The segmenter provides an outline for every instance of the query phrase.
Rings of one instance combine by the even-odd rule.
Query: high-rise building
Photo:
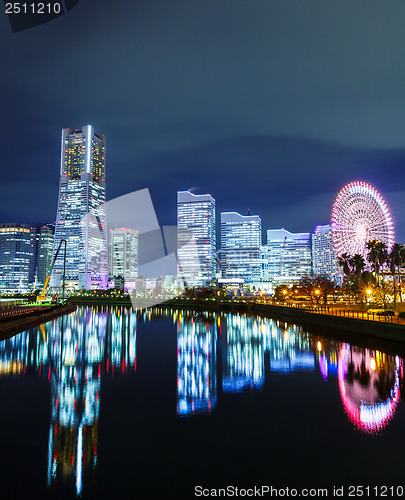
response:
[[[337,279],[341,274],[337,256],[332,239],[332,229],[330,225],[319,225],[315,228],[315,232],[312,236],[312,252],[313,274],[316,276],[322,276]]]
[[[54,256],[61,240],[65,239],[67,244],[65,277],[67,285],[76,288],[86,289],[95,288],[105,288],[108,281],[108,265],[105,208],[105,169],[106,141],[104,136],[95,134],[93,128],[89,125],[77,130],[63,129],[62,134],[60,176],[59,193],[53,252]],[[63,252],[60,253],[54,267],[52,279],[52,286],[60,286],[63,273]]]
[[[181,191],[177,193],[177,228],[178,250],[177,254],[178,266],[178,278],[183,281],[186,287],[208,286],[215,275],[216,259],[215,205],[215,200],[210,194],[202,195],[196,195],[188,191]]]
[[[244,216],[234,212],[223,212],[221,215],[221,263],[222,279],[231,279],[235,278],[242,279],[246,282],[260,281],[260,248],[262,243],[261,226],[261,218],[257,215],[252,215]]]
[[[32,283],[35,288],[39,288],[43,286],[52,264],[53,242],[53,238],[54,224],[42,224],[32,228],[31,235],[31,240],[33,256],[30,267],[30,277],[29,282]]]
[[[262,250],[262,254],[266,259],[263,268],[264,272],[263,279],[275,282],[293,282],[298,280],[303,277],[307,277],[311,275],[311,256],[310,233],[291,233],[284,229],[267,230],[267,248]]]
[[[115,228],[110,230],[109,239],[109,263],[110,275],[113,277],[121,276],[125,280],[135,280],[138,275],[138,231],[133,229],[121,228]]]
[[[29,278],[30,264],[33,256],[31,244],[31,229],[29,225],[23,224],[14,224],[0,224],[0,291],[5,292],[27,292],[29,288]]]

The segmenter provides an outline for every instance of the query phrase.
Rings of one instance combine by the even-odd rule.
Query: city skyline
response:
[[[109,162],[107,201],[138,189],[150,188],[160,223],[167,226],[175,218],[174,192],[195,188],[195,193],[212,192],[214,196],[219,186],[228,186],[216,207],[218,212],[230,211],[259,213],[264,227],[285,227],[294,232],[312,232],[316,225],[329,223],[331,205],[337,191],[348,182],[361,179],[379,188],[394,215],[398,242],[405,242],[405,217],[403,206],[405,183],[402,173],[405,162],[403,113],[405,73],[401,65],[405,35],[400,21],[405,13],[404,5],[382,5],[371,0],[369,10],[350,2],[343,8],[313,0],[302,3],[264,2],[260,0],[223,2],[207,0],[203,3],[177,1],[155,8],[148,2],[124,2],[125,16],[105,0],[86,0],[57,20],[13,35],[6,15],[0,18],[3,63],[7,69],[2,80],[3,140],[0,156],[2,173],[0,221],[34,224],[53,221],[56,201],[53,187],[57,177],[54,167],[59,163],[59,128],[89,123],[109,137]]]
[[[16,218],[5,221],[2,223],[15,224],[27,224],[33,226],[50,223],[53,219],[49,217],[43,220],[33,219],[31,212],[24,219],[18,220]],[[309,229],[307,232],[313,233],[318,225],[327,225],[331,223],[332,207],[339,190],[340,189],[336,189],[332,198],[328,213],[327,214],[327,219],[322,221],[313,219],[312,227],[307,222],[305,229]],[[405,243],[405,226],[398,226],[395,222],[400,218],[396,213],[390,210],[394,221],[396,242]],[[303,227],[298,226],[297,221],[293,222],[289,225],[284,225],[275,221],[272,228],[280,228],[285,229],[287,226],[290,231],[303,232]],[[237,211],[234,207],[240,207],[244,205],[239,199],[232,200],[228,199],[226,206],[227,210],[218,210],[218,214],[227,212],[231,210]],[[168,222],[168,224],[172,223],[176,216],[173,202],[168,210],[163,217],[157,217]],[[365,179],[350,178],[345,184],[340,186],[341,189],[346,185],[360,181],[364,183]],[[201,195],[205,192],[204,187],[199,188],[193,187],[183,191],[202,191]],[[153,200],[156,211],[158,212],[160,196],[157,196],[157,203]],[[248,207],[244,207],[245,209],[241,215],[248,215],[252,209]],[[288,209],[286,217],[280,214],[280,220],[289,220]],[[270,230],[270,226],[263,224],[262,228],[262,237],[265,233],[265,226]],[[392,204],[389,199],[385,198],[388,206],[391,209]],[[220,220],[216,230],[219,237],[220,231]],[[219,198],[219,206],[223,206],[224,202]],[[172,220],[168,219],[168,213],[171,213]],[[177,186],[175,193],[182,190]],[[94,130],[94,128],[90,125],[87,126]],[[107,201],[112,199],[106,196]],[[225,190],[222,194],[227,194]],[[262,220],[264,218],[259,214]],[[221,197],[226,199],[226,196]],[[273,208],[270,204],[270,209]],[[400,238],[403,234],[403,239]],[[200,195],[198,193],[193,194]]]
[[[50,287],[56,289],[61,287],[62,276],[66,276],[66,284],[73,289],[105,289],[113,287],[128,290],[134,288],[140,279],[169,276],[171,285],[176,275],[179,287],[202,287],[237,283],[267,289],[278,284],[293,284],[311,276],[324,276],[338,282],[342,275],[338,259],[346,255],[353,257],[357,253],[340,247],[333,237],[333,224],[339,226],[336,221],[329,225],[317,225],[313,233],[293,233],[285,229],[267,229],[267,242],[263,236],[260,215],[245,215],[234,212],[221,212],[220,217],[220,238],[217,247],[215,200],[211,194],[197,195],[188,191],[177,192],[177,235],[177,265],[161,269],[151,276],[150,271],[144,276],[145,269],[138,271],[139,248],[138,243],[139,230],[137,224],[131,229],[116,226],[106,231],[111,222],[106,216],[105,197],[105,138],[94,133],[90,125],[79,129],[63,129],[62,134],[59,199],[54,239],[52,235],[52,225],[31,227],[25,224],[26,241],[25,262],[21,257],[20,245],[24,245],[24,237],[16,234],[11,224],[4,224],[1,254],[1,288],[7,290],[25,290],[43,286],[47,272],[52,273]],[[350,209],[345,219],[350,220],[350,226],[341,228],[351,243],[353,239],[362,247],[369,241],[366,236],[375,237],[387,245],[388,256],[392,247],[394,230],[391,218],[384,201],[374,187],[362,182],[348,184],[342,191],[350,194],[348,203]],[[376,215],[374,202],[370,205],[367,197],[370,193],[380,202],[388,227],[383,229],[381,220]],[[161,245],[159,239],[147,243],[142,253],[154,251]],[[41,243],[41,229],[46,231],[48,243]],[[62,241],[66,241],[66,254],[59,252]],[[140,212],[138,221],[142,227],[144,215]],[[51,268],[52,239],[54,263]],[[367,249],[364,258],[371,264]]]
[[[7,224],[27,224],[33,226],[48,224],[52,221],[52,216],[42,221],[35,220],[31,223],[32,215],[28,215],[21,221],[13,219],[1,222]],[[331,221],[333,204],[339,191],[337,189],[332,200],[328,215],[328,219],[325,221],[314,220],[312,228],[306,232],[314,233],[317,226],[322,225],[329,225]],[[395,241],[396,241],[402,244],[402,240],[396,235],[402,235],[405,229],[401,226],[395,225],[395,220],[397,219],[396,214],[391,212],[395,228]],[[277,228],[285,230],[286,226],[276,222],[273,227],[263,224],[262,227],[262,239],[268,229],[273,229]],[[229,201],[230,210],[220,211],[218,209],[218,214],[232,211],[237,211],[233,207],[241,205],[241,201],[235,200],[233,201]],[[220,233],[220,216],[218,215],[217,233],[218,237]],[[247,216],[251,211],[250,207],[245,209],[245,214],[239,214],[242,216]],[[189,188],[183,192],[191,192],[197,190],[197,188]],[[296,227],[296,223],[288,226],[288,230],[292,230]],[[361,182],[364,183],[364,179],[357,179],[351,183]],[[389,199],[387,202],[389,208],[392,206]],[[192,192],[197,196],[202,196],[203,193],[200,194]],[[91,130],[94,130],[94,126],[88,125]],[[199,188],[198,191],[204,191],[204,188]],[[301,227],[298,232],[304,232]],[[173,212],[173,203],[170,211]],[[178,188],[176,192],[182,191]],[[172,223],[174,219],[167,222]],[[351,184],[348,181],[345,185]],[[168,220],[166,216],[163,220]],[[60,162],[64,161],[61,157]],[[66,131],[70,129],[62,129]],[[104,185],[106,181],[103,179]],[[344,188],[343,184],[340,188]],[[221,201],[219,197],[219,201],[221,205]],[[405,233],[404,235],[404,243],[405,241]],[[261,214],[258,215],[262,218]],[[73,132],[76,129],[72,129]],[[103,139],[105,141],[104,136]]]

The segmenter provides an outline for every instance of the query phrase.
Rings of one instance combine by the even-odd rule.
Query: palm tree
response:
[[[386,306],[386,286],[382,287],[379,278],[379,269],[383,267],[388,261],[389,263],[389,258],[386,244],[377,240],[371,240],[367,245],[369,252],[368,256],[369,262],[373,264],[375,272],[376,278],[377,289],[381,300],[384,304],[384,309]]]
[[[405,245],[403,245],[402,244],[400,253],[401,261],[400,266],[398,266],[398,272],[399,288],[399,292],[400,302],[402,302],[402,279],[400,273],[400,267],[403,267],[405,263]]]
[[[373,265],[376,277],[377,277],[379,269],[378,247],[378,243],[380,243],[376,240],[370,240],[367,244],[367,249],[369,250],[368,254],[368,258],[369,262]]]
[[[338,258],[340,267],[342,267],[344,273],[347,277],[351,274],[351,270],[349,262],[350,260],[350,256],[346,253],[344,253]]]
[[[347,253],[343,253],[338,259],[339,263],[339,266],[342,267],[343,271],[346,276],[347,289],[349,300],[349,306],[350,304],[350,296],[349,281],[349,277],[351,274],[352,270],[349,263],[351,258],[350,257]]]
[[[396,269],[398,274],[399,296],[399,301],[402,301],[401,290],[401,285],[400,268],[403,263],[405,259],[405,246],[395,243],[389,255],[389,265],[393,280],[394,294],[394,302],[396,305],[396,286],[395,275]]]
[[[366,265],[366,264],[365,260],[363,256],[359,254],[355,254],[354,256],[349,259],[349,264],[355,273],[357,277],[359,294],[360,296],[360,292],[362,285],[362,279],[361,277]]]
[[[383,266],[387,263],[389,256],[388,257],[388,252],[387,245],[386,244],[382,242],[378,242],[377,247],[378,256],[378,260],[380,265],[380,267],[385,267]]]
[[[367,249],[369,250],[368,257],[369,262],[373,265],[376,276],[379,274],[379,269],[386,263],[388,258],[387,245],[384,243],[377,240],[370,240],[367,245]]]

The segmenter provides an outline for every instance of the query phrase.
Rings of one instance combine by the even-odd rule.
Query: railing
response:
[[[262,299],[255,297],[242,296],[225,299],[220,299],[219,304],[253,304],[285,307],[304,310],[311,313],[331,315],[338,317],[342,317],[372,321],[390,323],[405,324],[405,318],[400,318],[399,315],[382,315],[351,309],[346,309],[338,307],[332,307],[328,304],[325,305],[321,304],[304,304],[297,302],[284,302]]]
[[[263,304],[272,305],[276,305],[281,307],[285,307],[305,310],[306,312],[330,315],[340,317],[345,317],[355,319],[359,319],[371,321],[402,324],[405,324],[405,319],[400,318],[399,315],[389,315],[370,313],[367,311],[362,311],[350,309],[351,310],[334,307],[330,307],[329,305],[310,305],[295,303],[272,303],[266,302]]]
[[[13,309],[1,312],[0,313],[0,320],[3,319],[8,319],[18,315],[25,314],[31,312],[38,311],[38,307],[24,307],[26,308]]]

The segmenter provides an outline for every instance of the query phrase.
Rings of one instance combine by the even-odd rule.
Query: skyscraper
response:
[[[138,231],[133,229],[121,228],[115,228],[110,230],[109,241],[109,267],[111,276],[116,277],[120,276],[126,280],[135,280],[138,275]]]
[[[105,288],[108,280],[108,266],[105,209],[105,166],[106,142],[104,136],[95,134],[93,128],[89,125],[77,130],[63,129],[62,134],[59,193],[53,253],[55,254],[61,239],[65,239],[67,243],[66,264],[65,276],[67,284],[75,288],[87,289],[94,288]],[[63,273],[63,252],[60,252],[53,271],[52,286],[60,286]]]
[[[263,279],[275,282],[293,282],[299,280],[300,278],[310,276],[311,272],[311,258],[310,233],[291,233],[284,229],[267,230],[267,247],[263,254],[266,257],[267,261],[264,267],[264,274]]]
[[[223,212],[221,215],[221,263],[222,279],[229,279],[236,278],[243,279],[245,282],[260,281],[260,249],[262,241],[261,228],[261,218],[257,215],[252,215],[244,216],[234,212]]]
[[[315,228],[315,232],[312,236],[312,252],[313,274],[317,276],[322,276],[337,279],[340,275],[340,270],[337,256],[332,239],[332,229],[330,225],[320,225]]]
[[[52,261],[53,245],[53,236],[54,224],[41,224],[31,229],[31,241],[33,256],[30,268],[30,282],[37,288],[41,288],[44,284],[47,276],[50,271]]]
[[[178,251],[177,255],[178,263],[178,278],[184,281],[186,287],[207,286],[215,276],[216,259],[215,206],[215,200],[210,194],[202,195],[196,195],[188,191],[181,191],[177,193],[177,215]]]
[[[0,291],[5,292],[27,292],[28,288],[30,264],[32,260],[31,233],[31,229],[29,225],[23,224],[0,224]]]

